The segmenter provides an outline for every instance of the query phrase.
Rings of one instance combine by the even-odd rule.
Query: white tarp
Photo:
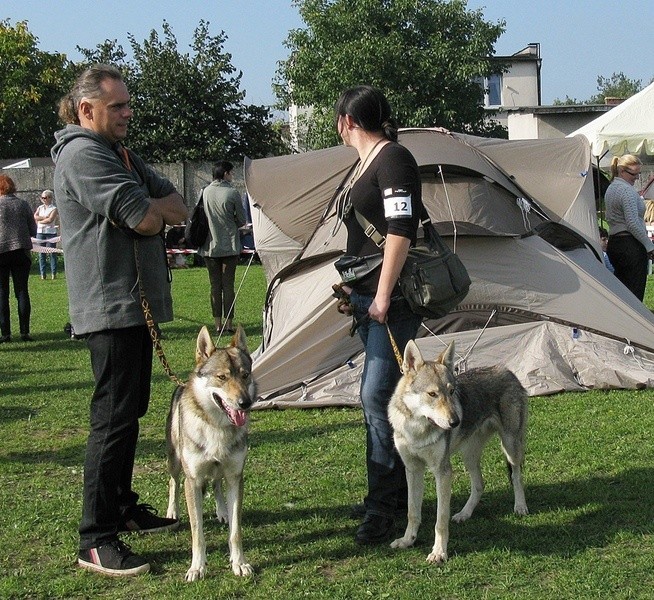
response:
[[[571,133],[567,137],[582,135],[590,141],[592,154],[599,158],[609,151],[615,156],[621,156],[628,153],[654,155],[654,82],[647,87],[579,129]]]

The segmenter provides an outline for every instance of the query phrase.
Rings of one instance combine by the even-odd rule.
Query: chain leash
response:
[[[403,371],[403,359],[395,340],[393,335],[387,322],[385,323],[391,345],[401,373]]]
[[[159,333],[156,328],[149,303],[145,295],[142,282],[140,270],[140,265],[138,249],[138,241],[134,238],[134,249],[137,274],[137,278],[141,307],[149,332],[155,352],[165,372],[171,381],[180,386],[186,384],[176,376],[172,370],[165,355],[161,342]]]

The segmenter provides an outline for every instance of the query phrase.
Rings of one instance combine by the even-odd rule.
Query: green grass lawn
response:
[[[415,548],[398,552],[387,547],[359,548],[352,539],[357,523],[349,518],[349,506],[361,500],[365,489],[365,434],[359,409],[253,411],[251,421],[250,452],[246,469],[244,509],[244,549],[257,574],[252,578],[236,578],[228,567],[227,528],[211,519],[211,502],[205,504],[205,531],[208,548],[208,574],[206,580],[186,585],[183,577],[190,563],[190,532],[184,508],[182,526],[177,532],[128,538],[130,545],[152,563],[152,573],[135,579],[111,579],[76,568],[77,529],[81,508],[82,469],[92,382],[86,343],[67,339],[62,329],[68,319],[65,279],[40,281],[35,270],[30,282],[34,343],[13,342],[0,347],[0,598],[172,598],[335,599],[396,598],[499,599],[652,598],[654,582],[654,470],[653,465],[654,391],[596,391],[531,399],[525,479],[529,516],[521,518],[512,515],[513,501],[497,442],[492,442],[484,457],[483,469],[487,486],[481,503],[470,522],[450,525],[450,561],[441,568],[425,563],[433,538],[435,495],[433,481],[427,483],[423,525]],[[192,367],[195,339],[200,325],[211,323],[208,277],[204,268],[174,271],[175,320],[164,325],[164,347],[172,368],[184,379]],[[164,512],[167,504],[164,423],[173,386],[157,363],[154,368],[151,409],[143,420],[134,484],[142,499]],[[245,327],[252,350],[259,344],[265,284],[261,266],[251,267],[237,300],[237,318]],[[456,460],[452,510],[459,510],[467,497],[467,479]],[[646,304],[654,309],[654,281],[650,278]],[[241,265],[237,273],[238,286],[246,268]]]

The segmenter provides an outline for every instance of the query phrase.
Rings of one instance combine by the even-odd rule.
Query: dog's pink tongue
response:
[[[246,423],[247,419],[247,412],[240,410],[233,410],[229,409],[228,412],[229,417],[233,424],[238,427],[242,427]]]

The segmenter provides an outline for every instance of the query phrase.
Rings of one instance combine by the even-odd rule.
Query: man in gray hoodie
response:
[[[140,303],[139,279],[156,323],[172,320],[172,304],[163,236],[164,225],[180,223],[188,216],[184,201],[171,182],[159,175],[139,157],[122,145],[132,113],[129,104],[130,97],[119,70],[107,65],[94,65],[81,74],[72,89],[61,101],[59,115],[68,126],[56,133],[52,156],[55,163],[54,189],[60,217],[72,327],[77,335],[86,335],[95,383],[90,409],[91,428],[87,443],[78,565],[108,575],[131,576],[149,571],[149,563],[120,540],[118,533],[163,531],[178,526],[176,520],[159,517],[150,505],[137,503],[139,497],[131,488],[140,417],[146,413],[149,401],[152,364],[152,343]]]

